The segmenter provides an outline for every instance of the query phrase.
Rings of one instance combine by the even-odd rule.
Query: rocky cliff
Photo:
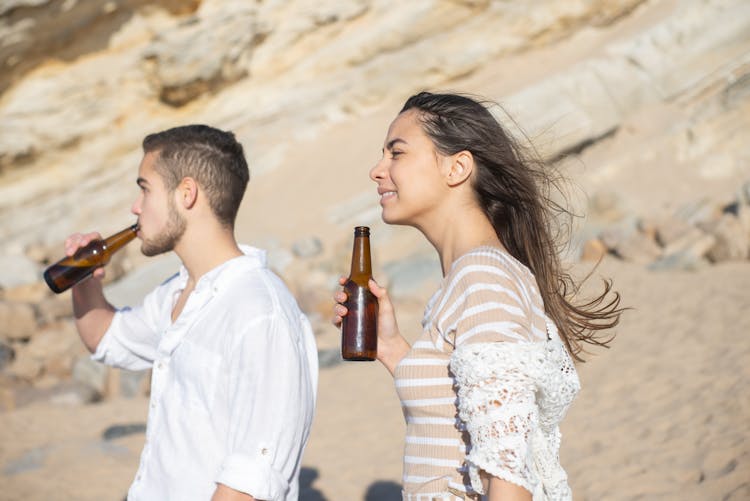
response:
[[[588,195],[573,194],[574,209],[589,216],[575,227],[572,257],[596,258],[605,252],[652,267],[695,267],[725,259],[747,259],[750,234],[749,193],[750,157],[750,3],[740,0],[537,0],[525,3],[482,0],[223,1],[219,0],[146,1],[6,0],[0,7],[0,251],[2,299],[0,306],[1,366],[9,379],[51,388],[76,376],[99,394],[107,393],[105,377],[86,365],[71,329],[68,297],[52,297],[40,280],[41,269],[59,254],[63,237],[76,230],[114,231],[133,221],[128,209],[136,193],[134,179],[143,135],[174,125],[200,122],[234,130],[247,149],[253,177],[237,228],[241,238],[270,248],[273,265],[287,277],[304,307],[316,320],[327,316],[329,292],[338,273],[345,272],[352,224],[373,225],[379,271],[402,297],[410,298],[437,273],[425,246],[412,233],[382,226],[366,171],[378,153],[387,124],[405,97],[420,89],[448,89],[477,93],[500,102],[515,123],[498,111],[511,128],[521,127],[543,155],[556,162]],[[110,270],[111,292],[122,301],[134,299],[166,274],[173,260],[144,261],[133,247]]]

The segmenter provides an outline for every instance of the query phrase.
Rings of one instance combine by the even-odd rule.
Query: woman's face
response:
[[[422,227],[430,222],[430,216],[434,215],[447,189],[441,167],[446,158],[437,152],[432,141],[423,130],[418,119],[418,110],[411,109],[398,115],[389,128],[384,144],[382,158],[370,171],[370,178],[377,183],[382,209],[382,218],[386,223],[408,225]]]

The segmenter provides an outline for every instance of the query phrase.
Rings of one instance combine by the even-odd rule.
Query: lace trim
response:
[[[460,345],[452,354],[450,368],[456,379],[459,417],[465,425],[471,439],[471,449],[466,458],[472,489],[484,494],[479,474],[480,470],[521,486],[534,493],[534,499],[569,499],[570,491],[567,485],[567,477],[559,462],[559,423],[581,386],[571,360],[560,340],[556,337],[547,342],[529,343],[511,343],[503,342]]]

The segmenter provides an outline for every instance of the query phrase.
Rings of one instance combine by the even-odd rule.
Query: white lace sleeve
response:
[[[531,453],[531,439],[539,425],[539,410],[536,400],[535,374],[544,350],[538,350],[538,343],[512,343],[498,342],[460,345],[452,354],[450,366],[457,383],[459,417],[470,435],[471,447],[466,459],[473,490],[484,493],[479,474],[480,470],[520,486],[533,493],[538,483]]]

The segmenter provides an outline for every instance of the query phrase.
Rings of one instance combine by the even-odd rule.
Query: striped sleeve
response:
[[[444,338],[455,347],[465,343],[510,342],[528,341],[532,339],[532,302],[528,292],[530,288],[515,271],[491,255],[474,255],[463,259],[451,273],[451,279],[436,316],[438,330]]]

